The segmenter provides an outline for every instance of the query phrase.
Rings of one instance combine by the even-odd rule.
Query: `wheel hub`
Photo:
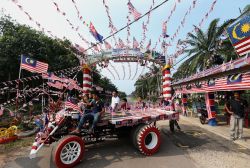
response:
[[[79,143],[75,141],[72,141],[68,143],[62,148],[60,155],[60,158],[63,163],[66,164],[71,164],[76,161],[79,157],[81,152],[81,147]]]
[[[155,132],[152,132],[148,133],[149,134],[145,137],[145,141],[144,142],[147,149],[151,149],[155,148],[156,144],[157,146],[158,139],[157,134]]]

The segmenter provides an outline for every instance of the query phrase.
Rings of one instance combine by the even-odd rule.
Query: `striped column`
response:
[[[208,115],[208,120],[209,118],[208,124],[212,126],[216,126],[217,125],[216,118],[215,102],[214,99],[214,93],[205,93],[205,97],[206,107]]]
[[[163,98],[166,100],[171,100],[172,95],[171,94],[171,84],[170,69],[170,65],[168,64],[166,64],[162,70],[162,74],[163,86],[162,85],[163,89]]]
[[[182,94],[182,107],[183,115],[186,116],[187,114],[187,94]]]
[[[83,64],[83,93],[90,93],[88,92],[92,90],[92,83],[91,70],[87,64]]]

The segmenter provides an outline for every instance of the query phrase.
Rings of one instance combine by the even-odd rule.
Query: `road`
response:
[[[129,141],[125,139],[121,140],[110,140],[99,144],[88,146],[88,147],[83,160],[77,167],[100,168],[121,168],[125,167],[148,168],[191,168],[195,167],[199,168],[202,167],[235,168],[247,167],[250,154],[250,150],[241,147],[221,137],[197,127],[181,121],[180,125],[183,131],[172,134],[169,131],[167,120],[159,123],[159,127],[161,128],[162,136],[162,143],[160,151],[156,154],[150,157],[143,156],[133,148]],[[53,146],[49,147],[46,147],[41,151],[36,159],[31,160],[26,156],[21,156],[8,163],[4,168],[18,168],[23,167],[36,168],[40,167],[45,168],[49,167],[51,168],[55,167],[53,163],[52,154]]]

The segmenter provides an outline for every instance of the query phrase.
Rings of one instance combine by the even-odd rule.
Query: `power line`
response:
[[[121,31],[133,24],[138,21],[142,18],[149,14],[150,13],[164,4],[170,0],[164,0],[164,1],[150,10],[138,18],[138,19],[131,22],[125,26],[121,28],[112,34],[111,34],[102,40],[103,41],[107,40],[108,39]],[[90,49],[91,49],[95,46],[99,44],[101,44],[101,42],[96,42],[98,43],[95,43],[90,47],[85,50],[84,51],[84,52],[89,50]]]

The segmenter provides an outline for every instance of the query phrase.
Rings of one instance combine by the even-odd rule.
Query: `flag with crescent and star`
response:
[[[38,61],[32,58],[26,56],[22,56],[21,63],[21,69],[24,69],[34,73],[47,73],[48,68],[48,64],[43,62]]]
[[[249,53],[250,53],[250,13],[247,13],[249,14],[243,16],[238,19],[231,25],[227,28],[227,32],[232,43],[238,55],[243,56]]]

